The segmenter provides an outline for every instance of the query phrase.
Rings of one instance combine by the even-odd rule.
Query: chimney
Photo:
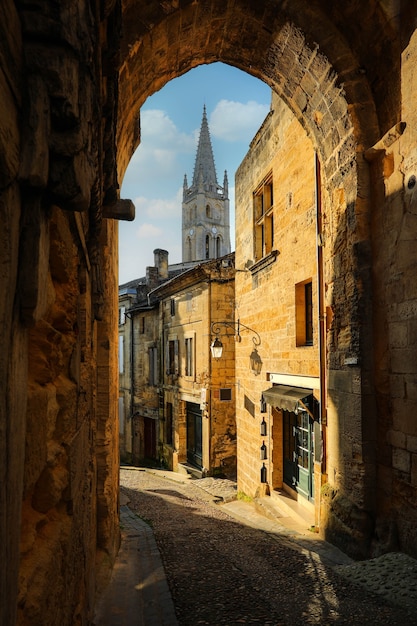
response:
[[[154,249],[154,264],[158,271],[159,280],[164,280],[168,279],[168,255],[169,255],[168,251],[161,249]]]
[[[157,287],[159,283],[158,276],[158,269],[155,267],[148,266],[147,268],[146,266],[146,279],[147,291],[149,291]]]

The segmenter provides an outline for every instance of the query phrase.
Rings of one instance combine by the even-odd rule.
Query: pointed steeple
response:
[[[199,139],[195,164],[194,168],[193,181],[192,186],[199,186],[199,179],[202,173],[203,181],[205,185],[217,186],[217,179],[213,154],[210,135],[207,118],[205,104],[204,106]]]
[[[194,168],[192,184],[188,187],[187,175],[184,177],[183,188],[182,217],[182,257],[184,262],[205,260],[218,258],[230,253],[230,227],[228,185],[227,172],[224,173],[224,188],[218,184],[217,179],[205,105],[204,104],[202,120]]]
[[[225,169],[224,173],[223,192],[225,198],[228,198],[228,179],[227,172]]]
[[[185,173],[184,177],[183,186],[183,201],[185,201],[188,187],[187,176]]]

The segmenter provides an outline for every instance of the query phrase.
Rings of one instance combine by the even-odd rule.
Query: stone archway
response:
[[[327,296],[333,318],[327,362],[332,415],[343,439],[343,475],[336,472],[340,459],[335,459],[330,482],[343,489],[357,508],[383,520],[374,530],[384,539],[396,523],[401,546],[416,555],[417,428],[413,417],[417,408],[415,348],[417,293],[415,276],[417,127],[415,96],[417,41],[414,3],[379,1],[339,3],[298,0],[76,0],[33,2],[6,0],[0,6],[0,205],[2,210],[1,283],[4,296],[0,308],[2,350],[0,354],[1,510],[1,562],[8,564],[1,577],[0,621],[7,623],[73,624],[89,622],[94,600],[97,555],[112,559],[117,548],[117,365],[111,346],[116,345],[117,227],[113,218],[129,215],[131,204],[119,201],[119,184],[140,137],[139,110],[145,99],[168,81],[200,64],[223,60],[265,81],[284,100],[307,131],[321,161],[325,191],[323,199],[329,237],[326,247]],[[20,562],[20,525],[24,531]]]
[[[123,56],[120,71],[118,147],[119,167],[122,176],[129,155],[136,145],[139,107],[146,97],[171,79],[202,63],[223,61],[248,72],[266,82],[284,101],[306,130],[320,159],[324,190],[323,211],[327,219],[325,253],[327,304],[332,317],[332,326],[328,336],[327,368],[330,420],[337,425],[332,436],[336,456],[331,456],[328,470],[333,474],[331,483],[350,495],[352,506],[366,511],[365,515],[375,516],[375,458],[368,455],[362,430],[363,408],[358,390],[373,388],[372,358],[366,365],[360,353],[373,354],[371,266],[364,259],[365,251],[370,249],[370,219],[371,201],[368,164],[363,157],[363,151],[378,141],[381,121],[386,126],[396,119],[394,110],[390,121],[386,115],[385,104],[379,112],[365,73],[351,46],[341,35],[339,26],[317,7],[307,11],[297,4],[284,11],[271,2],[261,4],[233,2],[219,8],[215,3],[186,3],[181,8],[153,15],[141,33],[135,29],[135,11],[140,9],[140,2],[126,6],[129,25],[122,42]],[[375,424],[375,407],[366,403],[366,422]],[[382,28],[389,49],[391,40],[390,26]],[[355,443],[356,452],[342,443],[346,438]],[[373,18],[384,21],[375,4]],[[343,420],[339,418],[340,406],[343,401]],[[356,367],[347,366],[353,359]],[[353,495],[351,487],[354,483],[356,487]],[[341,378],[344,388],[340,394]]]

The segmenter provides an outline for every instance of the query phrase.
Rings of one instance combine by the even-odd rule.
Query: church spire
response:
[[[204,106],[201,127],[196,156],[192,183],[189,188],[185,175],[183,185],[182,220],[182,262],[199,261],[218,258],[230,253],[230,230],[228,184],[227,173],[224,174],[224,187],[218,185],[205,105]]]
[[[195,164],[193,178],[193,186],[198,186],[200,177],[202,173],[204,185],[210,185],[217,186],[217,179],[214,160],[206,112],[206,106],[204,105],[199,139]]]

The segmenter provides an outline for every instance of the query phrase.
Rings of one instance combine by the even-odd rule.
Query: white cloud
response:
[[[249,101],[246,103],[238,102],[222,99],[218,103],[210,116],[209,124],[211,133],[213,136],[226,141],[233,142],[244,140],[248,137],[252,138],[259,128],[269,111],[269,106],[253,101]]]
[[[195,138],[193,133],[188,134],[180,131],[166,113],[161,109],[144,110],[141,115],[141,142],[131,159],[123,181],[123,195],[127,197],[132,194],[131,189],[151,184],[161,187],[161,181],[177,181],[182,180],[184,165],[181,159],[186,155],[187,160],[195,153]]]
[[[194,150],[194,140],[193,136],[179,131],[174,123],[165,111],[157,109],[151,109],[141,112],[141,137],[142,143],[152,142],[152,148],[162,148],[166,149],[166,146],[174,146],[176,151],[188,152]]]
[[[153,224],[149,223],[142,223],[137,231],[137,237],[140,239],[144,239],[160,237],[162,233],[162,230]]]
[[[136,212],[136,216],[139,220],[144,215],[150,218],[154,221],[163,220],[167,218],[175,218],[179,220],[182,214],[182,188],[179,188],[175,196],[167,199],[155,198],[147,198],[139,195],[134,201]]]

